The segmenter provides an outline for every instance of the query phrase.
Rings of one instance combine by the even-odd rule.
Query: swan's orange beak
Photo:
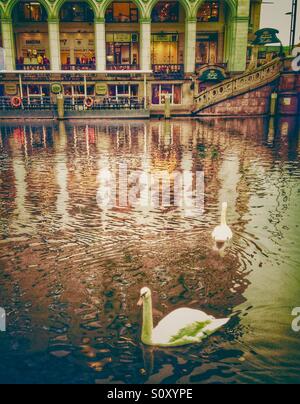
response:
[[[137,304],[138,307],[139,305],[139,307],[143,305],[143,299],[141,296]]]

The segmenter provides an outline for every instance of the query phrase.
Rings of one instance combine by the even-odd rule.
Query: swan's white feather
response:
[[[217,226],[212,233],[212,235],[213,239],[217,242],[225,242],[231,240],[233,236],[233,234],[229,226],[225,225],[219,225],[221,226]]]
[[[176,336],[176,334],[184,328],[194,323],[198,322],[202,322],[211,321],[211,325],[215,319],[211,316],[209,316],[205,313],[199,310],[192,309],[188,308],[181,308],[176,310],[175,310],[169,314],[159,322],[157,326],[153,329],[152,340],[154,344],[168,344],[172,337]]]
[[[217,329],[222,327],[223,326],[231,319],[227,318],[224,318],[222,319],[213,319],[211,323],[204,327],[202,331],[204,334],[208,334],[213,332]]]

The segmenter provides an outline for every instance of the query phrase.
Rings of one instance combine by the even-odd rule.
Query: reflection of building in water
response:
[[[70,221],[70,217],[68,211],[69,194],[68,193],[68,176],[67,153],[67,136],[66,131],[65,124],[62,120],[59,124],[58,136],[56,136],[55,149],[56,176],[56,179],[59,191],[57,195],[56,208],[57,213],[61,218],[61,227],[64,228]]]

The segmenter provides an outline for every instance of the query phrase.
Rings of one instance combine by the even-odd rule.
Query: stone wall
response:
[[[198,116],[242,116],[258,116],[265,115],[269,114],[270,110],[270,101],[272,92],[277,88],[275,83],[247,93],[246,94],[229,99],[211,107],[207,108],[198,114]]]
[[[278,109],[279,114],[293,115],[300,114],[300,73],[290,72],[286,72],[282,74],[280,79],[279,88]]]

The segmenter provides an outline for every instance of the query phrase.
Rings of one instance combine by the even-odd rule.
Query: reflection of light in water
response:
[[[68,189],[68,172],[66,151],[67,143],[67,136],[65,124],[62,120],[59,124],[59,144],[56,148],[55,162],[56,178],[57,183],[59,187],[59,192],[57,196],[56,207],[57,212],[61,217],[61,223],[62,227],[66,226],[70,221],[70,217],[68,211],[69,196]]]
[[[268,140],[267,140],[269,145],[273,145],[274,141],[275,133],[275,122],[274,118],[270,118],[269,125],[268,136]]]
[[[286,122],[282,122],[281,127],[281,135],[286,136],[288,135],[289,131],[289,124],[286,120]]]
[[[15,201],[16,206],[15,215],[16,213],[15,227],[19,227],[19,223],[20,224],[30,223],[30,218],[31,216],[26,206],[27,187],[26,180],[26,169],[23,160],[19,157],[14,156],[13,160],[13,167],[14,171],[16,192]]]
[[[43,145],[45,149],[47,145],[46,128],[44,125],[42,129],[43,137]]]

